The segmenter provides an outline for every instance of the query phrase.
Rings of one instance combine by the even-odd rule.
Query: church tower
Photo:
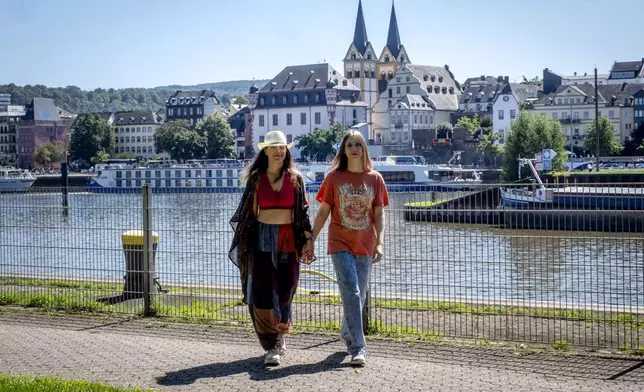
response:
[[[356,22],[353,40],[344,58],[344,73],[345,77],[361,90],[362,97],[369,107],[365,121],[371,125],[371,109],[376,103],[378,96],[378,92],[377,69],[378,59],[372,46],[368,39],[361,1],[359,0]]]
[[[387,41],[378,60],[377,73],[379,78],[378,91],[379,94],[385,91],[388,80],[392,79],[398,70],[406,63],[411,63],[404,47],[401,42],[394,4],[392,0],[392,6]]]

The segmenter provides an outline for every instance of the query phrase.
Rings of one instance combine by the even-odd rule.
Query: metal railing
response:
[[[543,193],[532,184],[466,185],[455,182],[432,185],[388,185],[391,206],[386,209],[385,254],[383,261],[373,267],[366,317],[368,332],[397,337],[410,336],[428,339],[447,337],[516,341],[550,344],[566,342],[580,346],[643,349],[644,302],[644,184],[547,184]],[[114,312],[207,320],[228,325],[250,325],[247,308],[242,304],[238,271],[227,256],[232,234],[229,220],[242,193],[222,193],[215,189],[149,188],[145,186],[136,192],[95,193],[95,189],[70,188],[68,209],[62,208],[60,188],[33,188],[26,193],[0,194],[0,305],[77,311]],[[332,264],[326,250],[326,228],[316,243],[317,262],[310,266],[304,266],[294,304],[295,329],[338,330],[343,309]],[[318,208],[313,186],[308,194],[312,221]]]

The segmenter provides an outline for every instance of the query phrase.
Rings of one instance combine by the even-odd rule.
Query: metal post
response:
[[[599,148],[600,139],[599,120],[598,97],[598,86],[597,88],[598,83],[597,68],[595,67],[594,71],[595,93],[595,116],[596,138],[596,166],[595,171],[599,171],[599,163],[600,165],[599,153],[600,149]]]
[[[149,317],[152,313],[151,309],[150,290],[152,286],[151,282],[150,269],[151,252],[153,247],[152,242],[152,228],[150,212],[151,202],[151,192],[149,184],[145,184],[142,189],[143,201],[143,271],[144,276],[143,283],[144,315]]]
[[[371,291],[372,290],[368,289],[366,295],[365,303],[363,309],[362,315],[363,327],[363,332],[366,336],[368,334],[370,318],[371,318]]]
[[[68,162],[66,158],[65,161],[61,163],[61,168],[62,196],[62,200],[63,212],[65,215],[68,211],[68,186],[69,188],[68,181]]]

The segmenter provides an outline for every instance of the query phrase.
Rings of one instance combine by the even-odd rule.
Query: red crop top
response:
[[[283,180],[283,184],[280,191],[275,191],[271,186],[270,181],[266,173],[262,173],[257,191],[257,201],[258,205],[261,210],[276,209],[292,209],[295,203],[295,190],[292,183],[290,174],[286,172]]]

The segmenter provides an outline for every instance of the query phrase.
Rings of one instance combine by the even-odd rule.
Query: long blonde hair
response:
[[[372,170],[373,166],[368,150],[366,141],[363,135],[359,132],[355,130],[349,130],[344,136],[341,141],[339,150],[331,165],[331,170],[345,171],[348,167],[348,159],[346,155],[346,144],[349,138],[354,137],[358,140],[362,147],[363,152],[362,157],[363,168],[366,172]]]

